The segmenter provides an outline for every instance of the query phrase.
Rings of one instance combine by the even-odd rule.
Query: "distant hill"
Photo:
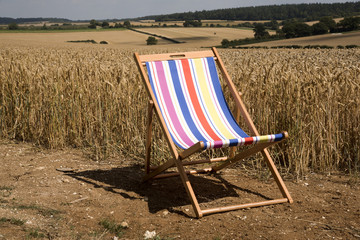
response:
[[[245,21],[268,20],[283,20],[296,18],[300,20],[309,21],[320,20],[318,19],[324,16],[331,16],[335,18],[340,17],[344,17],[358,15],[360,14],[360,1],[355,2],[337,3],[328,4],[324,3],[300,4],[272,5],[267,6],[247,7],[235,8],[190,12],[148,16],[137,18],[139,20],[149,19],[159,21],[169,21],[178,20],[182,21],[187,20],[241,20]]]
[[[71,20],[63,18],[14,18],[0,17],[0,24],[7,24],[14,23],[21,24],[25,23],[42,22],[50,22],[57,23],[57,22],[61,23],[68,22],[72,22]]]

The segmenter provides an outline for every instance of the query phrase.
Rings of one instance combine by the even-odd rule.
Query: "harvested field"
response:
[[[177,44],[158,38],[158,44],[150,47],[146,45],[146,40],[149,36],[145,34],[127,30],[90,32],[72,32],[38,33],[0,33],[0,45],[3,46],[14,45],[12,46],[56,47],[79,46],[85,46],[78,43],[69,43],[66,41],[91,40],[95,40],[96,42],[105,41],[109,43],[106,47],[122,49],[143,48],[155,48],[160,49],[166,47],[175,49],[182,48],[191,48],[208,47],[220,45],[223,39],[227,39],[231,40],[236,39],[250,38],[254,36],[253,30],[248,30],[232,28],[140,28],[139,30],[149,33],[158,35],[174,39],[185,43]],[[353,44],[358,45],[360,41],[360,32],[351,32],[353,33],[335,34],[331,34],[267,42],[248,45],[245,46],[265,46],[269,47],[274,46],[299,45],[303,46],[310,45],[327,45],[335,47],[339,45],[349,45]]]
[[[0,45],[7,46],[7,45],[34,46],[38,47],[42,46],[53,47],[58,46],[62,48],[67,41],[88,40],[95,40],[96,42],[107,41],[112,48],[119,48],[123,49],[147,47],[146,40],[149,36],[145,34],[127,30],[120,30],[118,31],[101,31],[77,32],[33,33],[0,33]],[[161,39],[159,39],[157,46],[151,46],[151,48],[155,48],[167,46],[177,48],[207,47],[219,45],[224,38],[232,39],[239,38],[253,37],[254,34],[252,30],[245,30],[233,28],[186,28],[181,27],[177,28],[140,28],[139,30],[153,34],[155,34],[178,40],[186,43],[174,45],[172,42]],[[68,43],[65,45],[72,45]]]
[[[184,43],[184,47],[209,47],[219,45],[223,39],[248,38],[254,37],[254,33],[251,29],[247,30],[232,28],[144,28],[143,31],[153,34],[155,34],[177,40]]]
[[[146,40],[149,36],[142,34],[127,30],[120,30],[118,31],[102,31],[96,32],[92,31],[86,32],[77,32],[33,33],[0,33],[0,45],[5,46],[20,46],[25,47],[29,46],[40,47],[57,47],[61,48],[69,46],[78,47],[84,46],[89,44],[72,43],[68,43],[67,41],[90,40],[94,40],[99,43],[101,41],[106,41],[114,48],[121,48],[123,49],[143,47],[146,46]],[[159,44],[164,43],[160,39]]]
[[[292,39],[288,39],[268,42],[254,44],[246,45],[244,46],[264,46],[269,47],[278,46],[301,45],[299,46],[316,45],[326,45],[335,47],[339,45],[345,46],[346,45],[360,45],[360,31],[356,32],[344,33],[340,33],[321,35],[305,37]]]
[[[232,26],[244,23],[262,23],[271,21],[272,20],[251,21],[247,21],[239,20],[235,21],[225,20],[202,20],[202,26],[205,27],[212,24],[216,25],[225,26]],[[184,22],[185,21],[169,21],[159,22],[155,22],[155,20],[142,20],[140,21],[131,21],[131,24],[135,26],[157,26],[165,24],[169,26],[177,24],[175,25],[182,27]]]

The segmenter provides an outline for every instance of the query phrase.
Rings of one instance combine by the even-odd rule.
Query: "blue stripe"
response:
[[[237,146],[239,142],[239,139],[230,139],[230,143],[229,146]]]
[[[273,141],[280,141],[281,140],[286,136],[282,133],[278,134],[275,134],[275,140]]]
[[[218,77],[218,73],[216,67],[213,57],[208,57],[207,60],[209,67],[210,74],[214,88],[217,98],[218,101],[224,114],[230,125],[235,131],[238,134],[242,137],[245,138],[245,137],[249,137],[238,125],[230,110],[228,105],[223,94],[222,87],[221,89],[220,81]]]

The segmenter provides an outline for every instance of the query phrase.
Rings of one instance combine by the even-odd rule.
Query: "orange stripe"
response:
[[[191,72],[188,60],[181,60],[181,61],[183,68],[185,78],[188,90],[192,103],[193,106],[200,123],[207,133],[214,141],[219,140],[221,140],[218,135],[214,132],[206,118],[199,102],[199,100],[197,96],[195,88],[191,74]]]

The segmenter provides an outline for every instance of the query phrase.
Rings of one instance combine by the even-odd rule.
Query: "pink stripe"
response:
[[[173,100],[170,94],[166,80],[166,78],[163,67],[162,62],[155,62],[158,79],[160,86],[163,98],[164,98],[165,106],[169,114],[170,119],[168,121],[172,122],[174,127],[177,134],[181,139],[184,142],[190,146],[194,144],[183,129],[176,112],[173,104]],[[173,136],[177,136],[174,133]],[[176,98],[176,96],[173,97]]]
[[[160,107],[160,109],[164,109],[164,105],[165,105],[163,101],[162,97],[160,97],[160,90],[159,83],[155,74],[156,68],[155,63],[153,62],[149,64],[151,75],[153,76],[155,92],[157,93],[159,102],[158,103]],[[170,122],[169,121],[169,117],[166,111],[162,110],[163,118],[164,118],[166,123]],[[174,131],[171,125],[172,124],[167,124],[169,132],[173,133]]]

